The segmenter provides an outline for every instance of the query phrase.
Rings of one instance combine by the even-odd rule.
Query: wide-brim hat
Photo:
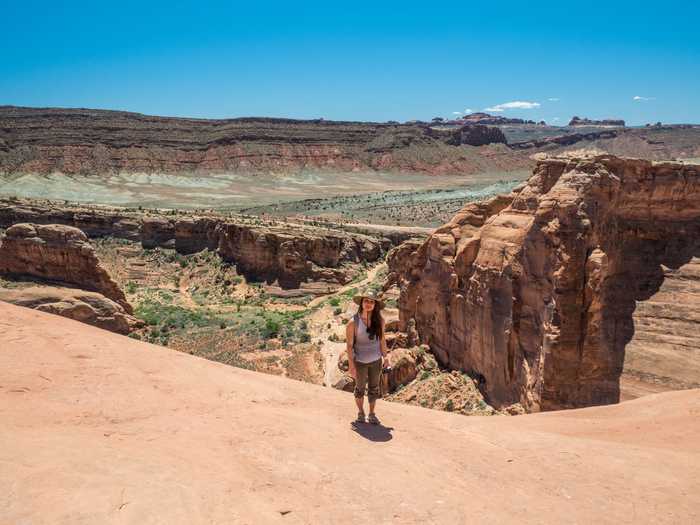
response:
[[[356,304],[361,305],[364,298],[372,299],[377,307],[381,310],[384,306],[381,296],[377,292],[371,291],[366,292],[357,294],[353,298],[353,300]]]

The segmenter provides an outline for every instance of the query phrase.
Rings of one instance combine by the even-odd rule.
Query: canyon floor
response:
[[[700,390],[656,394],[619,405],[514,417],[470,418],[403,405],[379,402],[383,426],[351,426],[354,410],[350,394],[223,365],[131,339],[48,314],[0,303],[0,326],[3,332],[0,419],[1,513],[7,523],[397,523],[698,523],[700,514]]]
[[[493,186],[491,193],[509,191],[502,185],[527,178],[529,170],[483,172],[475,175],[446,175],[436,176],[420,173],[356,172],[337,172],[327,171],[302,171],[294,173],[270,173],[254,175],[230,173],[184,174],[123,172],[100,176],[56,173],[50,174],[0,174],[0,196],[36,198],[111,205],[188,209],[203,208],[232,209],[263,207],[261,211],[274,210],[276,204],[287,203],[286,207],[296,211],[310,211],[306,199],[321,200],[330,199],[326,211],[340,211],[357,209],[365,194],[378,194],[373,200],[381,199],[383,193],[388,191],[395,206],[405,201],[416,204],[437,200],[434,191],[445,191],[455,199],[465,197],[464,193],[471,191],[483,192],[484,187]]]

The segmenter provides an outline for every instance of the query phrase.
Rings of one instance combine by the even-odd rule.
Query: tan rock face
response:
[[[659,163],[602,156],[578,159],[556,158],[540,162],[528,182],[508,196],[468,205],[413,252],[397,249],[389,254],[389,268],[397,274],[402,293],[399,301],[402,330],[412,318],[423,342],[428,343],[444,365],[483,376],[483,388],[490,403],[498,407],[520,402],[530,411],[611,403],[619,400],[619,382],[626,346],[634,332],[632,316],[636,302],[647,299],[658,289],[663,279],[662,264],[675,269],[700,253],[700,167],[677,163]]]
[[[119,304],[98,293],[71,288],[52,286],[33,286],[28,288],[8,289],[0,289],[0,300],[10,303],[62,316],[124,335],[128,334],[142,323],[130,314]]]
[[[63,283],[71,284],[83,289],[97,292],[119,304],[130,315],[132,310],[124,294],[100,264],[86,235],[79,229],[63,225],[41,225],[22,223],[12,226],[7,230],[0,246],[0,274],[18,277],[27,276]]]

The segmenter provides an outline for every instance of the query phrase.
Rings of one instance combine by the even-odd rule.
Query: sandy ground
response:
[[[237,369],[109,333],[64,318],[0,303],[0,524],[96,523],[172,524],[227,523],[441,523],[659,523],[688,524],[700,522],[700,390],[652,395],[619,405],[564,412],[512,417],[467,417],[381,401],[377,407],[385,426],[350,426],[354,411],[350,394],[277,377]]]

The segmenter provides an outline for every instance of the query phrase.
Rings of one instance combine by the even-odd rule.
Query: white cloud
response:
[[[550,120],[553,122],[559,121],[561,119],[558,117],[554,117]]]
[[[485,108],[484,111],[497,112],[502,112],[509,109],[534,109],[540,107],[540,103],[536,102],[517,101],[513,101]]]
[[[473,112],[473,110],[469,108],[465,109],[464,112],[465,114],[469,114]]]
[[[460,115],[463,113],[460,111],[453,111],[452,113],[455,115]]]
[[[633,101],[648,101],[655,100],[655,97],[648,97],[638,96],[634,96],[633,99]]]
[[[550,98],[546,99],[551,102],[556,102],[560,101],[560,99],[555,97]]]

